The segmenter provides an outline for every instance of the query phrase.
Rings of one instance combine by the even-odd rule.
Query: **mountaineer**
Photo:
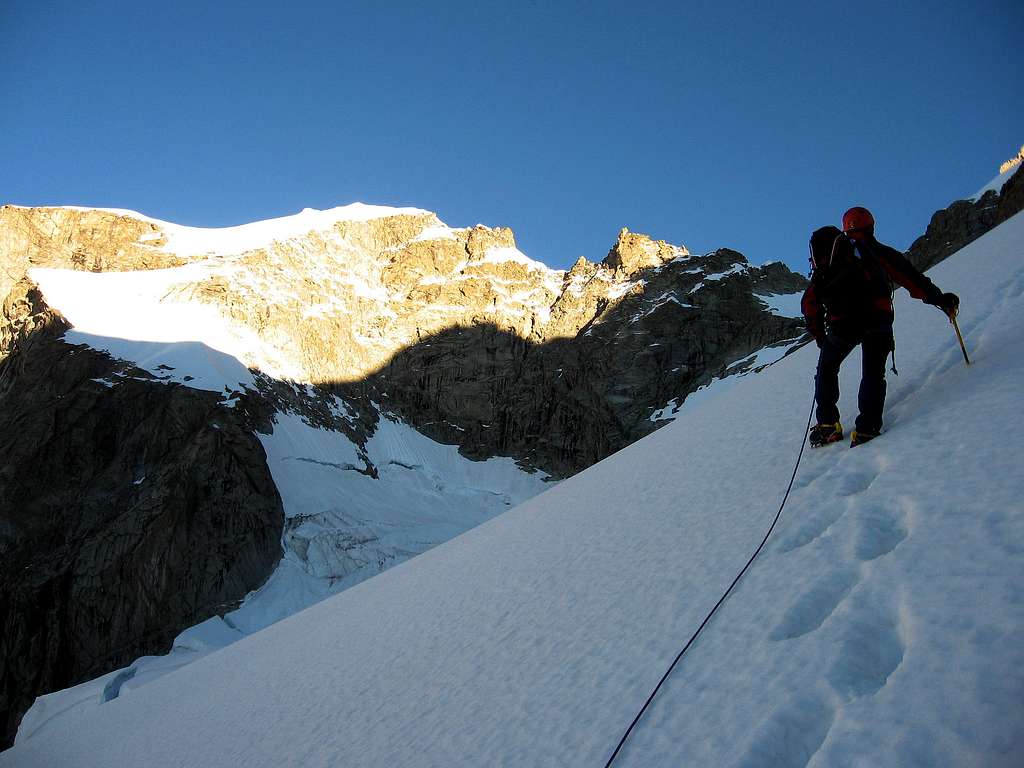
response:
[[[862,346],[862,375],[858,399],[859,413],[851,439],[851,448],[880,435],[886,389],[885,360],[894,348],[893,326],[894,318],[893,302],[894,283],[906,288],[913,297],[938,307],[953,321],[959,306],[959,299],[954,293],[943,293],[899,252],[875,239],[873,215],[866,209],[858,206],[848,210],[842,217],[843,231],[830,225],[816,230],[810,238],[811,281],[802,298],[801,308],[807,325],[820,350],[815,380],[816,424],[810,431],[810,446],[817,447],[844,439],[838,406],[839,396],[839,370],[843,361],[858,344]]]

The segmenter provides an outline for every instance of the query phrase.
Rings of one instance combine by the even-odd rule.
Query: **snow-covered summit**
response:
[[[153,241],[163,236],[161,247],[171,252],[194,255],[218,255],[235,254],[268,246],[277,241],[285,241],[315,232],[326,232],[341,222],[364,222],[397,216],[426,217],[437,218],[432,212],[412,207],[392,207],[357,202],[324,210],[305,208],[298,213],[234,226],[210,228],[181,225],[127,209],[80,206],[60,206],[51,209],[85,212],[100,212],[133,219],[153,225],[157,231],[144,236],[144,240]]]
[[[315,232],[328,232],[339,222],[365,222],[397,216],[423,217],[436,218],[430,211],[410,207],[400,208],[366,204],[357,202],[348,205],[322,210],[307,208],[296,214],[231,227],[217,228],[188,227],[167,222],[158,222],[166,235],[166,242],[163,247],[172,252],[195,254],[233,254],[268,246],[277,241],[285,241]]]
[[[683,407],[676,422],[524,504],[440,547],[67,723],[58,738],[29,738],[0,756],[2,766],[211,765],[601,765],[665,668],[752,551],[774,514],[804,438],[816,350],[808,346],[692,409]],[[934,281],[962,297],[960,322],[974,365],[965,368],[952,331],[940,312],[902,296],[896,316],[902,376],[891,380],[884,435],[853,451],[841,445],[806,453],[779,527],[760,558],[668,682],[616,761],[621,766],[1015,765],[1024,746],[1024,604],[1018,599],[1024,524],[1018,456],[1005,441],[1023,430],[1018,387],[1024,368],[1024,218],[1019,214],[931,271]],[[855,413],[856,360],[844,367],[842,411],[848,421]]]

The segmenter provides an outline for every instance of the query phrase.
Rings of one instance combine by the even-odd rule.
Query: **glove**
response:
[[[937,305],[951,320],[956,317],[958,310],[960,301],[958,296],[952,292],[943,293]]]

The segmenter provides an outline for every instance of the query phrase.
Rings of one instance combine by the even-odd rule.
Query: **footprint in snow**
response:
[[[846,623],[842,630],[838,644],[838,654],[827,674],[827,679],[836,691],[850,698],[854,698],[873,694],[880,690],[902,662],[905,648],[891,613],[885,606],[861,605]]]
[[[861,561],[871,561],[892,551],[907,537],[906,516],[902,509],[889,501],[884,504],[872,503],[862,505],[857,512],[857,530],[854,537],[854,556]]]
[[[792,530],[786,532],[782,537],[777,547],[777,551],[784,554],[800,548],[815,540],[829,529],[844,513],[846,505],[833,503],[820,506],[805,518],[796,523]]]
[[[829,573],[796,600],[786,611],[782,619],[771,633],[770,638],[777,641],[797,638],[815,630],[824,623],[851,591],[858,579],[856,571],[852,569],[837,569]]]
[[[874,482],[877,477],[877,471],[866,470],[848,470],[841,475],[836,481],[832,489],[836,495],[847,496],[854,495],[866,491]]]
[[[826,697],[816,692],[810,692],[795,697],[778,705],[757,728],[744,756],[737,762],[737,768],[761,768],[768,766],[783,768],[803,768],[822,746],[835,718],[834,708]]]
[[[783,536],[777,548],[780,553],[786,553],[804,546],[825,533],[844,513],[848,504],[838,503],[835,496],[853,496],[869,489],[877,477],[879,472],[867,469],[839,471],[835,468],[810,479],[805,485],[810,485],[820,477],[826,478],[826,484],[821,487],[828,490],[828,494],[816,508],[814,512],[798,523],[794,529]]]
[[[817,480],[833,471],[831,462],[827,460],[827,454],[821,456],[819,461],[815,463],[808,462],[806,468],[802,465],[795,481],[794,486],[794,490],[799,490],[814,484]]]

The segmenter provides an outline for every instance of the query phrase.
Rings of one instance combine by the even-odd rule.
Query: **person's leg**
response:
[[[854,348],[855,344],[829,332],[820,350],[815,380],[816,417],[819,424],[828,424],[838,422],[841,418],[837,406],[840,395],[838,378],[842,362]]]
[[[860,412],[856,422],[857,432],[874,435],[881,433],[882,417],[886,392],[885,367],[887,358],[893,347],[892,329],[889,327],[866,334],[862,343],[862,374],[858,402]]]

